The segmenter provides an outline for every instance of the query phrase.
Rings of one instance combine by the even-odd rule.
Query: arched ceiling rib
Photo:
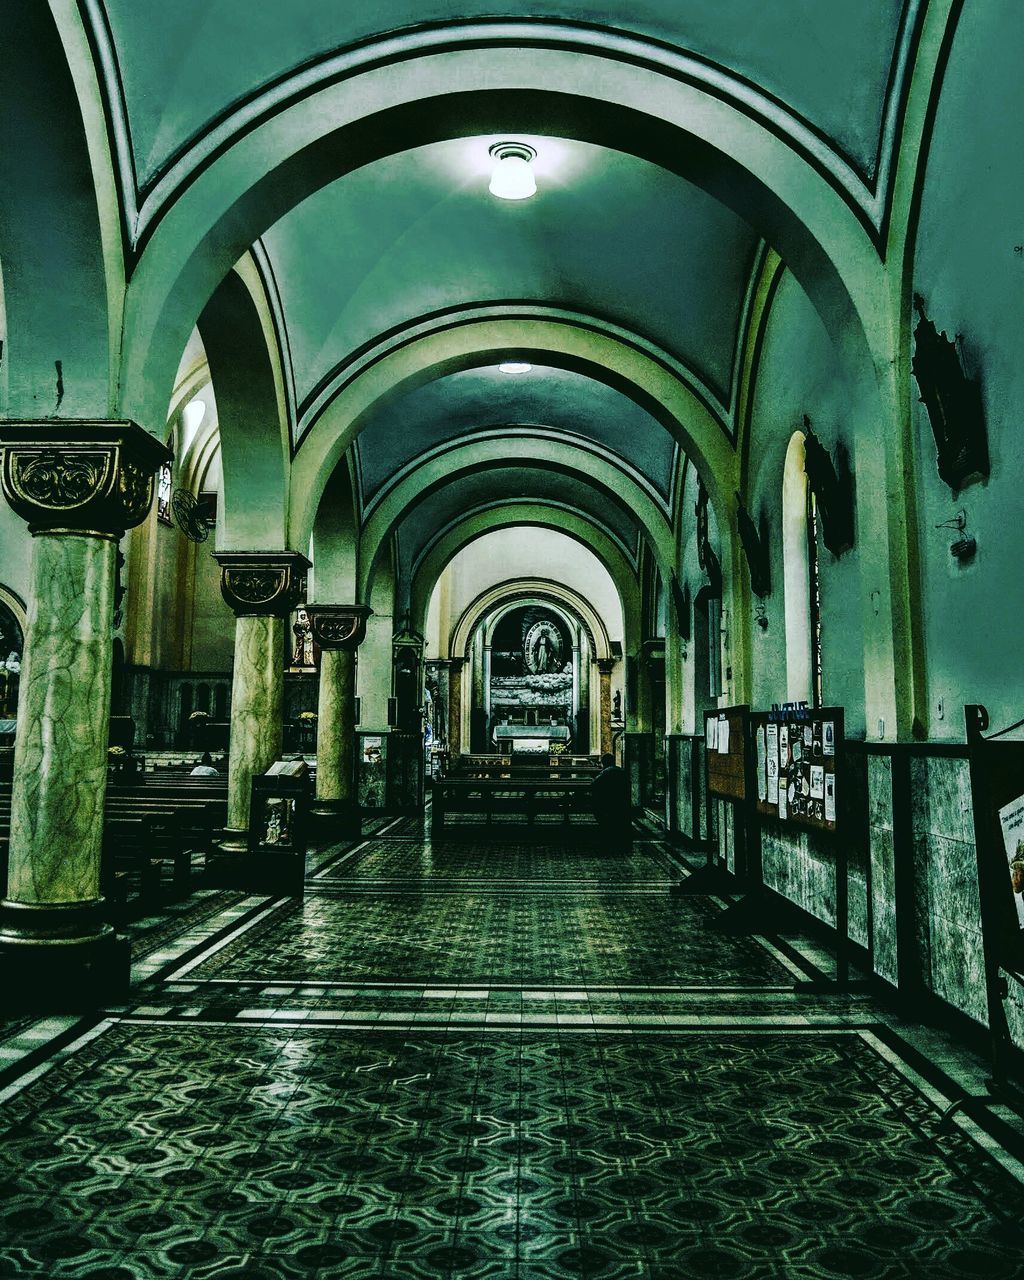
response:
[[[666,502],[670,498],[677,448],[671,436],[649,413],[619,391],[576,372],[537,364],[528,374],[506,375],[493,366],[468,370],[437,379],[414,392],[384,402],[372,416],[354,445],[358,461],[364,511],[392,478],[423,453],[487,428],[495,428],[495,454],[501,455],[501,428],[537,424],[563,435],[580,437],[616,454],[647,478]]]
[[[503,467],[459,479],[457,483],[432,493],[408,512],[396,529],[402,565],[414,569],[423,551],[437,534],[462,516],[492,506],[528,499],[584,513],[609,532],[636,564],[639,550],[640,527],[628,509],[613,502],[602,489],[588,485],[578,477],[557,472]]]
[[[321,0],[294,0],[282,5],[253,5],[250,0],[178,0],[173,4],[139,4],[137,0],[83,0],[98,46],[108,45],[110,89],[130,131],[132,162],[139,187],[153,181],[174,157],[208,130],[212,121],[235,112],[244,115],[246,104],[297,74],[315,78],[319,65],[345,46],[416,25],[443,41],[451,19],[480,20],[496,39],[509,23],[507,3],[477,0],[381,0],[375,5],[331,4]],[[752,85],[827,140],[869,178],[873,175],[886,113],[899,79],[895,72],[901,35],[913,27],[914,0],[861,0],[857,5],[823,4],[818,0],[732,0],[727,4],[699,3],[695,0],[633,0],[618,20],[628,22],[624,31],[690,56],[703,71],[741,86]],[[554,38],[575,30],[618,33],[608,27],[608,9],[594,0],[532,0],[529,15]]]
[[[359,348],[417,316],[453,311],[482,303],[547,302],[610,321],[644,337],[689,367],[715,400],[727,406],[748,284],[760,239],[743,219],[688,181],[642,159],[591,144],[550,137],[527,137],[537,150],[538,196],[522,203],[497,200],[487,194],[490,136],[465,138],[409,149],[358,169],[307,198],[265,233],[262,243],[282,301],[299,401],[298,418],[340,361]]]

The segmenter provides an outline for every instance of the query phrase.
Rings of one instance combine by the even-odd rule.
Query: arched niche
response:
[[[594,660],[610,658],[612,650],[605,621],[580,594],[556,581],[544,579],[520,579],[497,584],[474,600],[463,613],[453,630],[449,646],[451,657],[468,657],[473,638],[478,628],[483,625],[486,633],[494,627],[509,610],[524,602],[536,602],[560,610],[567,622],[572,618],[584,631],[592,648]]]
[[[24,650],[24,638],[27,625],[27,612],[22,598],[6,586],[0,585],[0,720],[14,720],[17,713],[21,663]]]
[[[430,598],[442,571],[461,550],[496,530],[516,527],[549,529],[572,538],[594,554],[607,571],[618,594],[622,614],[624,642],[628,644],[639,632],[639,589],[635,567],[616,540],[602,527],[578,513],[554,509],[538,503],[519,502],[468,514],[459,524],[441,533],[427,550],[414,575],[411,594],[413,623],[417,630],[424,631]],[[450,656],[459,656],[453,649]]]

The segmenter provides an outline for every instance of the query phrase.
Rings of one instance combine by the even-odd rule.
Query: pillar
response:
[[[453,761],[462,752],[462,726],[463,718],[462,695],[465,658],[454,657],[450,660],[449,691],[449,712],[448,749],[449,759]]]
[[[4,495],[34,536],[31,583],[17,722],[6,893],[0,908],[0,985],[9,1000],[36,1009],[79,1007],[109,999],[127,990],[131,947],[104,921],[101,874],[110,700],[114,585],[117,545],[125,530],[143,521],[151,506],[154,472],[170,455],[159,442],[131,422],[8,422],[0,425],[0,470]]]
[[[298,602],[309,561],[299,553],[287,552],[215,552],[222,571],[221,582],[222,597],[236,615],[236,626],[230,732],[227,825],[220,849],[230,855],[242,855],[247,851],[252,778],[261,774],[280,756],[283,736],[284,648],[285,619]]]
[[[387,765],[387,808],[392,812],[415,814],[421,811],[424,803],[424,746],[422,708],[423,659],[424,638],[406,626],[393,639],[393,681],[395,716],[388,744]]]
[[[574,750],[592,752],[593,748],[593,739],[591,733],[590,677],[591,661],[589,653],[589,645],[585,650],[582,646],[587,644],[585,637],[581,643],[581,652],[579,656],[579,704],[577,714],[577,724],[578,740]]]
[[[312,605],[308,607],[314,642],[320,647],[320,672],[318,705],[316,803],[313,811],[325,832],[337,837],[356,838],[361,834],[361,816],[358,801],[356,769],[356,698],[355,694],[356,652],[366,633],[366,622],[372,611],[369,607],[356,605]]]
[[[615,659],[598,659],[597,664],[599,675],[600,709],[600,754],[608,754],[612,752],[612,715],[611,676],[615,663]]]

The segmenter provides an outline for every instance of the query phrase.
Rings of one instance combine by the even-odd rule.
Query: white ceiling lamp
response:
[[[530,372],[532,367],[529,363],[518,361],[506,361],[499,364],[499,371],[506,374],[524,374]]]
[[[504,141],[490,146],[489,153],[494,162],[489,188],[490,193],[499,198],[509,200],[521,200],[533,196],[537,189],[531,163],[537,154],[534,148],[522,142]]]

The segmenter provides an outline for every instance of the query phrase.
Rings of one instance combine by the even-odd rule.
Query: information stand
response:
[[[311,783],[305,761],[276,761],[264,775],[252,779],[248,844],[250,860],[259,858],[258,879],[272,891],[302,895],[304,885]]]
[[[1005,1003],[1010,994],[1009,982],[1024,984],[1024,721],[985,737],[989,722],[985,707],[976,704],[965,706],[965,712],[977,860],[993,1075],[989,1088],[1003,1100],[1024,1114],[1024,1053],[1013,1041]],[[1024,1013],[1018,1021],[1024,1029]]]
[[[842,816],[845,795],[843,774],[844,712],[842,707],[811,708],[802,703],[773,707],[770,711],[752,712],[749,718],[751,777],[748,792],[752,817],[749,845],[760,853],[762,827],[767,821],[831,836],[835,857],[836,896],[835,919],[837,979],[828,986],[849,990],[851,941],[849,937],[849,849]],[[793,909],[788,899],[765,886],[759,873],[757,891],[726,913],[722,926],[734,932],[764,932],[766,920],[779,925],[780,914]]]
[[[752,713],[749,721],[753,740],[755,809],[758,814],[809,830],[837,833],[840,827],[839,807],[842,796],[841,760],[844,737],[844,713],[841,707],[817,708],[797,706]]]
[[[742,705],[705,712],[705,729],[707,784],[709,796],[743,804],[748,796],[749,767],[748,752],[750,711],[748,706]]]
[[[750,779],[749,740],[749,707],[745,705],[707,710],[704,715],[706,792],[709,812],[712,800],[719,799],[733,804],[738,867],[740,863],[739,852],[743,850],[743,870],[747,871],[746,834],[746,818]],[[735,893],[741,888],[736,876],[718,861],[715,850],[709,844],[705,864],[675,888],[675,892],[683,895],[717,893]]]

